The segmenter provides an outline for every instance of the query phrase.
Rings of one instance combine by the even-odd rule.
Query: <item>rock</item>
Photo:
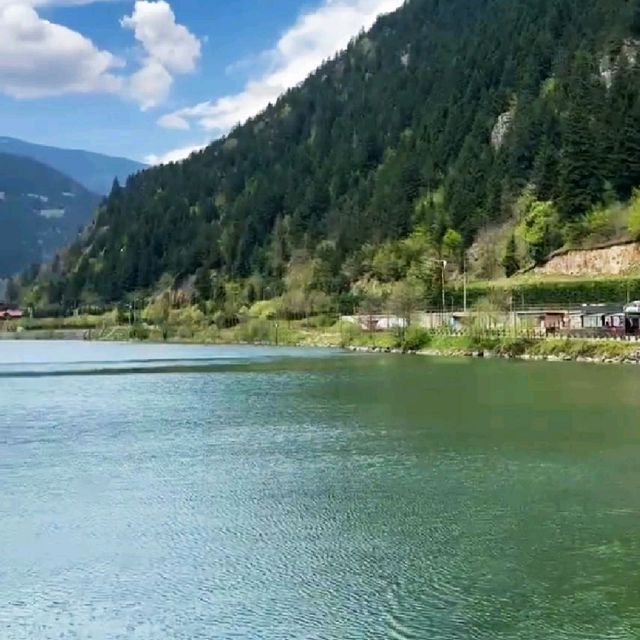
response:
[[[497,151],[503,146],[505,139],[510,130],[514,120],[515,114],[515,107],[513,107],[501,114],[498,118],[491,133],[491,144],[494,150]]]

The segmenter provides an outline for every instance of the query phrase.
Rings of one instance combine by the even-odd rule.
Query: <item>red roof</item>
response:
[[[8,310],[0,311],[0,319],[17,319],[23,317],[23,312],[18,309],[10,309]]]

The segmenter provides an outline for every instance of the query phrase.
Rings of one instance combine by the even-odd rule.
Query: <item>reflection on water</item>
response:
[[[623,367],[448,361],[290,350],[75,344],[17,343],[0,346],[0,625],[2,640],[71,638],[122,639],[370,639],[634,639],[640,636],[640,491],[639,370]]]

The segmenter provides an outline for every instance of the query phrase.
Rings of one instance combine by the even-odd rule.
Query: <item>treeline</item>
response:
[[[364,283],[413,279],[431,299],[439,296],[438,260],[461,266],[463,252],[486,225],[504,223],[520,215],[502,265],[513,274],[525,259],[535,261],[580,233],[582,219],[600,204],[627,200],[640,182],[640,42],[640,0],[410,0],[402,9],[386,17],[267,110],[183,163],[153,168],[114,186],[91,228],[53,265],[23,283],[34,303],[75,306],[80,301],[118,301],[138,291],[152,291],[163,277],[179,288],[187,283],[199,298],[226,304],[230,283],[238,285],[245,300],[314,293],[334,297],[348,295]],[[306,268],[304,287],[296,289],[295,277]],[[527,194],[527,209],[517,213],[523,192]],[[419,237],[420,255],[410,253]]]

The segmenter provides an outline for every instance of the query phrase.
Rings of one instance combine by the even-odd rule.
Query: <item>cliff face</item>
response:
[[[640,268],[640,243],[630,243],[626,244],[619,244],[597,249],[571,251],[554,256],[544,265],[535,269],[535,273],[546,275],[592,276],[603,275],[623,275]]]

